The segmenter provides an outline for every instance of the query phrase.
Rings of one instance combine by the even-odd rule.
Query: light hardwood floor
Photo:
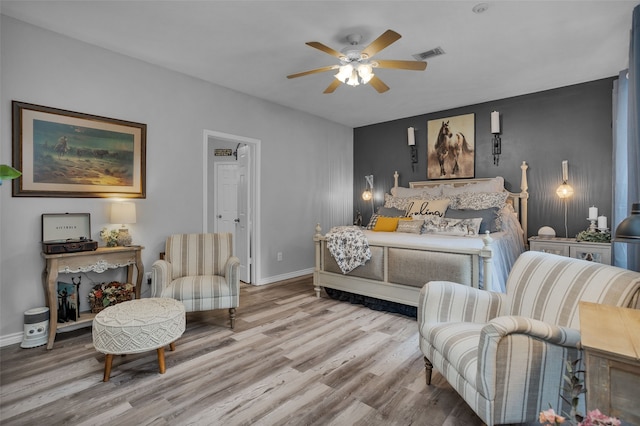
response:
[[[167,372],[159,375],[156,351],[114,358],[110,382],[102,383],[104,355],[96,352],[92,345],[90,327],[58,335],[53,350],[48,351],[43,347],[22,350],[18,344],[0,349],[0,422],[4,425],[188,425],[482,425],[481,421],[435,370],[431,386],[426,386],[423,359],[418,347],[417,325],[414,319],[395,314],[374,311],[362,306],[315,297],[310,277],[257,287],[243,284],[235,331],[227,328],[227,310],[187,314],[187,330],[177,342],[175,352],[165,351]]]

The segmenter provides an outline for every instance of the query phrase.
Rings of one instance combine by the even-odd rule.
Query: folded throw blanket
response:
[[[338,226],[333,228],[326,234],[327,246],[331,254],[344,274],[348,273],[357,267],[365,264],[371,257],[371,252],[366,238],[360,227],[350,226]]]

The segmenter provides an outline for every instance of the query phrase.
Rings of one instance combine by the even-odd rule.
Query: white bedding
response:
[[[491,245],[493,254],[492,259],[492,287],[488,290],[504,293],[506,281],[510,270],[517,257],[524,251],[524,246],[520,224],[514,216],[509,216],[508,220],[503,220],[503,231],[489,234],[493,241]],[[395,232],[377,232],[366,230],[365,235],[370,245],[380,245],[391,246],[395,245],[408,248],[442,248],[467,250],[472,249],[481,249],[485,246],[483,241],[484,235],[474,237],[427,234],[418,234]],[[480,266],[480,282],[483,283],[483,268]]]

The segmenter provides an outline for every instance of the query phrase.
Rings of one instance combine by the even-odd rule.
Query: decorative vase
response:
[[[117,245],[120,246],[127,246],[131,245],[132,241],[132,238],[127,228],[121,228],[119,231],[117,238]]]

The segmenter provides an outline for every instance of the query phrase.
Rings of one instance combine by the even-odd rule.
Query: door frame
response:
[[[260,178],[259,180],[261,165],[261,140],[253,138],[204,129],[203,135],[203,232],[208,232],[208,216],[209,190],[208,186],[209,164],[209,159],[213,154],[213,140],[220,140],[237,144],[247,144],[250,148],[252,157],[250,162],[251,174],[249,185],[250,189],[249,205],[250,231],[250,256],[252,263],[250,270],[250,276],[251,284],[259,285],[260,267]]]

